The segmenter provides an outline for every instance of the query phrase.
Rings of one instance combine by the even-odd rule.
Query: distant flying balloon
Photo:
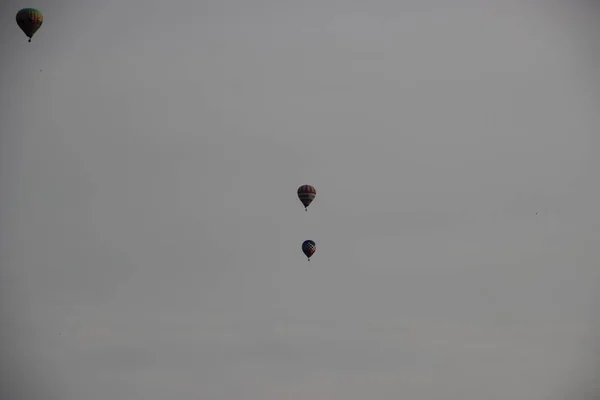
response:
[[[307,240],[303,242],[302,246],[302,250],[308,259],[308,261],[310,261],[310,257],[315,253],[316,249],[316,245],[314,241],[312,240]]]
[[[26,35],[30,39],[27,41],[31,42],[31,39],[41,26],[43,22],[43,17],[42,13],[38,10],[33,8],[24,8],[19,11],[16,15],[16,20],[17,24]]]
[[[305,211],[307,211],[308,206],[311,204],[314,199],[316,195],[316,190],[313,186],[307,185],[303,185],[298,188],[297,193],[298,197],[302,203],[305,207]]]

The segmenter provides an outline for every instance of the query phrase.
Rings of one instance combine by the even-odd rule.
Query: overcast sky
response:
[[[194,0],[9,1],[1,4],[0,232],[4,389],[29,393],[13,399],[134,400],[194,399],[209,400],[513,400],[564,399],[590,367],[596,323],[591,312],[597,302],[600,219],[598,120],[584,13],[546,2],[486,1],[276,0]],[[46,20],[30,44],[13,17],[22,7],[39,7]],[[306,213],[295,193],[301,184],[314,185],[319,194]],[[300,250],[304,239],[314,239],[318,249],[309,264]]]

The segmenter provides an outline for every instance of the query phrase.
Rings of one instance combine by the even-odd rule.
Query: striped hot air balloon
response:
[[[316,249],[316,245],[314,241],[312,240],[307,240],[303,242],[302,246],[302,250],[308,259],[308,261],[310,261],[310,257],[315,253]]]
[[[316,194],[316,190],[313,186],[307,185],[303,185],[298,188],[297,193],[298,197],[302,203],[305,207],[305,211],[307,211],[308,206],[312,203],[315,198]]]
[[[42,13],[38,10],[33,8],[24,8],[17,12],[16,16],[16,20],[17,24],[26,35],[30,39],[27,41],[31,42],[32,37],[38,30],[41,26],[43,22],[43,17]]]

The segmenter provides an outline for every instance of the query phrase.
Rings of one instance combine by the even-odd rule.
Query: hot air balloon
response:
[[[313,186],[307,185],[303,185],[299,187],[297,191],[298,197],[302,203],[305,207],[305,211],[307,211],[308,206],[311,204],[314,199],[316,195],[316,190]]]
[[[42,13],[38,10],[33,8],[24,8],[19,11],[16,15],[16,21],[18,26],[19,26],[29,39],[28,41],[31,42],[31,38],[37,31],[41,26],[43,22],[43,17]]]
[[[303,242],[302,246],[302,250],[308,259],[308,261],[310,261],[310,257],[315,253],[316,249],[316,245],[314,241],[312,240],[307,240]]]

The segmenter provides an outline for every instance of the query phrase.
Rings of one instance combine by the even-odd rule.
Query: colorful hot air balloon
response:
[[[303,185],[298,188],[297,193],[298,197],[302,203],[305,207],[305,211],[307,211],[308,206],[311,204],[314,199],[316,195],[316,190],[313,186],[307,185]]]
[[[302,246],[302,250],[308,259],[308,261],[310,261],[310,257],[315,253],[316,249],[316,245],[314,241],[312,240],[307,240],[303,242]]]
[[[41,26],[43,22],[43,17],[42,13],[38,10],[33,8],[24,8],[19,11],[16,15],[16,21],[18,25],[26,35],[30,39],[27,41],[31,42],[31,38],[37,31]]]

